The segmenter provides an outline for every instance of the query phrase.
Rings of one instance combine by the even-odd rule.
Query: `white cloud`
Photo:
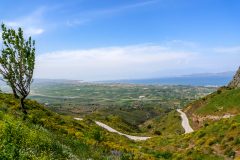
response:
[[[196,48],[198,47],[198,44],[196,42],[181,40],[172,40],[165,43],[167,44],[165,45],[170,46],[174,46],[177,47],[175,46],[179,47]]]
[[[177,51],[171,48],[163,47],[159,45],[132,45],[134,46],[115,47],[99,48],[84,50],[60,51],[53,52],[40,55],[37,58],[36,77],[43,78],[64,78],[71,79],[94,80],[133,78],[155,77],[167,75],[166,71],[176,69],[184,69],[196,58],[197,54],[192,52],[182,51]]]
[[[15,28],[20,27],[22,27],[24,29],[24,33],[27,35],[39,35],[43,33],[44,31],[43,27],[41,27],[42,25],[42,17],[45,10],[44,8],[39,8],[29,15],[15,19],[16,20],[7,20],[3,21],[7,26]]]
[[[233,46],[231,47],[221,47],[212,49],[216,52],[223,53],[236,53],[240,54],[240,46]]]

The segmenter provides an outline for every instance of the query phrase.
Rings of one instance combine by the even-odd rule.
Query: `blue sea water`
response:
[[[111,82],[116,83],[122,83],[139,84],[150,84],[169,85],[182,85],[201,86],[222,86],[226,85],[231,81],[232,77],[231,75],[226,75],[228,76],[187,76],[177,77],[161,78],[143,79],[122,80],[111,81]]]

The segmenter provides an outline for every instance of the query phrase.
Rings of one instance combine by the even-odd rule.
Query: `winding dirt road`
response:
[[[183,127],[185,131],[185,135],[187,133],[190,133],[194,131],[191,127],[189,123],[189,121],[185,113],[180,110],[182,109],[177,109],[177,113],[178,111],[181,115],[182,121],[182,127]]]
[[[95,121],[96,124],[105,129],[109,131],[110,132],[117,133],[117,134],[125,136],[130,139],[133,140],[137,141],[146,140],[152,137],[148,137],[134,136],[128,135],[120,132],[116,130],[105,124],[98,121]]]
[[[120,135],[122,135],[132,140],[139,141],[147,140],[148,139],[152,137],[150,137],[134,136],[125,134],[118,131],[103,123],[98,121],[95,121],[96,124],[101,127],[109,131],[109,132],[116,133]],[[178,111],[181,115],[182,121],[182,127],[183,127],[185,131],[185,135],[187,133],[190,133],[194,131],[191,127],[189,123],[189,121],[185,113],[183,112],[179,109],[177,109],[177,113]],[[76,120],[84,120],[81,118],[73,118]]]
[[[122,135],[132,140],[139,141],[146,140],[152,137],[148,137],[134,136],[125,134],[118,131],[103,123],[98,121],[95,121],[96,124],[101,127],[109,131],[110,132],[116,133],[120,135]],[[81,118],[73,118],[76,120],[84,120]]]

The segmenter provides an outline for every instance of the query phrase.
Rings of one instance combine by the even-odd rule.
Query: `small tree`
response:
[[[27,114],[25,106],[24,105],[24,99],[29,95],[30,91],[30,86],[32,82],[33,73],[34,69],[35,61],[35,41],[30,38],[32,37],[29,37],[26,41],[24,38],[22,29],[20,27],[16,32],[13,28],[8,29],[3,23],[1,26],[2,32],[3,48],[1,52],[0,59],[0,72],[3,76],[3,80],[12,88],[13,93],[15,97],[16,98],[20,99],[20,103],[23,113]]]

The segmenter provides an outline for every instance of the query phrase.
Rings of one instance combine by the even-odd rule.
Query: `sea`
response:
[[[119,83],[136,84],[155,85],[182,85],[199,86],[216,87],[229,85],[227,84],[232,80],[234,73],[231,74],[221,75],[198,75],[188,76],[170,77],[158,78],[140,79],[128,79],[118,80],[106,81],[104,82],[115,83]]]

